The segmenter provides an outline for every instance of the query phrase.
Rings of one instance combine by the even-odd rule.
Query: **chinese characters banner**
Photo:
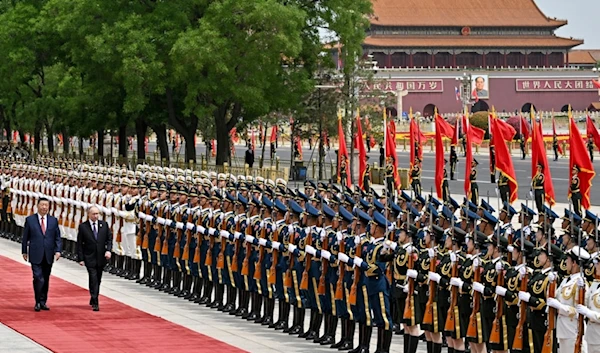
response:
[[[592,91],[596,90],[591,80],[592,79],[516,79],[516,91],[565,91]]]
[[[379,82],[371,84],[364,82],[362,88],[368,91],[372,90],[391,91],[405,90],[409,92],[436,92],[443,93],[443,80],[439,79],[434,80],[390,80],[383,82]]]

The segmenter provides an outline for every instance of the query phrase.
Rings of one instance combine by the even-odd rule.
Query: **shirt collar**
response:
[[[42,218],[45,218],[47,221],[47,215],[43,216],[38,213],[38,219],[41,223]]]

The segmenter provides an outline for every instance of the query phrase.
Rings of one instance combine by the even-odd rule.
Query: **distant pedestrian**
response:
[[[254,160],[254,150],[252,149],[252,145],[250,145],[246,151],[245,154],[245,164],[246,164],[250,167],[248,168],[253,168]]]

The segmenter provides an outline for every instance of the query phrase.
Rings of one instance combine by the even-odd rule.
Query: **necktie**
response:
[[[46,229],[44,221],[44,217],[41,217],[41,229],[43,234],[45,235],[46,231]]]
[[[92,225],[92,229],[96,240],[97,240],[98,233],[97,232],[96,224],[95,221]]]

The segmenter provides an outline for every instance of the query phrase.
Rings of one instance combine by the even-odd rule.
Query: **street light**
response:
[[[323,125],[323,115],[321,111],[321,89],[335,89],[339,86],[331,85],[314,85],[319,90],[318,97],[318,103],[319,125],[319,131],[320,135],[319,140],[319,173],[318,171],[319,180],[323,180],[323,172],[322,174],[324,160],[324,156]]]

